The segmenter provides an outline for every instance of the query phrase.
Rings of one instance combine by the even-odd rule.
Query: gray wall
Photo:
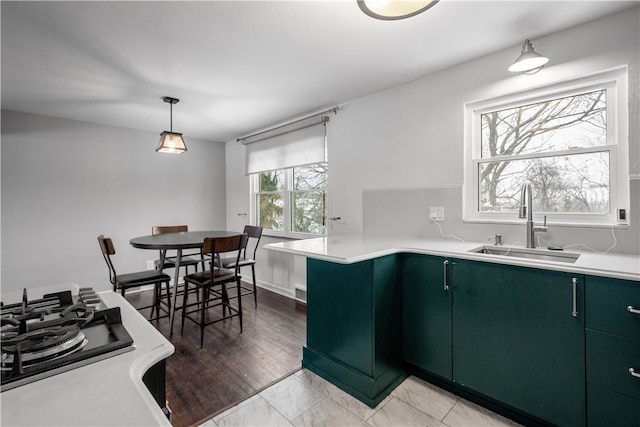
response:
[[[226,229],[225,150],[224,144],[190,138],[185,134],[188,152],[179,156],[154,152],[160,133],[155,133],[27,114],[2,110],[1,170],[1,285],[3,291],[33,287],[62,282],[73,282],[98,289],[109,289],[108,273],[96,239],[100,233],[113,238],[116,249],[115,263],[120,273],[146,269],[146,260],[156,259],[157,253],[133,248],[128,243],[132,237],[150,234],[152,225],[188,224],[191,230]]]

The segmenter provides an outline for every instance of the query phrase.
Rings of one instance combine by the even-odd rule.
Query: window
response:
[[[285,171],[274,171],[272,172],[267,172],[254,175],[258,180],[258,191],[256,194],[256,214],[257,224],[263,228],[278,231],[284,231],[285,227],[284,223],[285,177]]]
[[[620,68],[586,77],[495,99],[465,104],[465,201],[474,201],[465,205],[465,220],[502,221],[517,220],[521,184],[526,180],[531,183],[533,190],[533,213],[547,215],[550,222],[569,224],[598,224],[627,223],[619,217],[619,209],[627,209],[629,204],[628,170],[626,68]]]
[[[325,235],[327,214],[327,126],[329,122],[328,112],[338,113],[338,106],[329,110],[238,139],[245,147],[246,174],[251,176],[251,191],[252,223],[263,227],[267,234],[289,237],[307,237],[311,235]]]
[[[255,216],[257,224],[278,234],[288,235],[293,234],[305,234],[322,235],[326,234],[327,202],[327,163],[316,164],[260,173],[253,175]]]

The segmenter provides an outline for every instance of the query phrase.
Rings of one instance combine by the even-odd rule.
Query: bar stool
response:
[[[171,312],[171,301],[169,283],[171,279],[169,275],[156,270],[150,270],[121,274],[117,274],[111,258],[116,252],[111,239],[100,235],[98,239],[102,254],[109,270],[109,278],[115,292],[119,291],[124,298],[126,290],[136,287],[153,284],[154,286],[154,295],[152,305],[142,307],[137,310],[151,309],[149,320],[156,320],[169,316]],[[162,293],[162,285],[165,284],[165,293]],[[162,298],[166,295],[166,301]],[[161,310],[165,315],[160,314]],[[153,316],[155,311],[156,317]]]
[[[236,266],[240,268],[250,266],[252,271],[252,277],[253,283],[252,287],[241,286],[242,296],[253,294],[254,298],[255,307],[257,307],[257,285],[255,272],[256,256],[257,251],[263,230],[262,227],[246,225],[243,231],[248,237],[246,243],[243,248],[240,258],[233,257],[216,259],[216,263],[221,263],[221,267],[231,269],[236,267]],[[250,250],[250,256],[247,258],[247,250],[248,246],[254,250]]]
[[[194,273],[184,277],[185,292],[183,294],[183,302],[181,307],[175,307],[175,310],[181,310],[181,333],[184,333],[184,324],[185,318],[190,320],[199,325],[200,329],[200,347],[203,347],[204,333],[204,326],[237,316],[240,324],[240,332],[242,332],[242,306],[241,283],[238,262],[241,250],[246,243],[247,235],[243,234],[235,236],[212,238],[205,238],[203,245],[203,253],[215,259],[221,254],[236,252],[236,266],[232,269],[226,269],[211,263],[210,270]],[[236,306],[231,305],[226,285],[235,282],[238,294]],[[188,303],[188,297],[192,288],[198,291],[200,297],[198,302]],[[207,319],[207,315],[218,306],[222,306],[222,315]],[[171,322],[175,318],[175,312]]]

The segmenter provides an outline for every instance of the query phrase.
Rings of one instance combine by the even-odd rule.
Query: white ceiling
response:
[[[174,130],[189,137],[225,142],[262,127],[392,87],[471,59],[513,46],[514,60],[525,38],[535,38],[637,5],[639,1],[479,1],[442,0],[427,12],[401,21],[379,21],[362,14],[355,1],[174,1],[1,2],[2,108],[18,111],[160,132],[169,129],[169,105],[160,100],[164,95],[181,99],[173,108]]]

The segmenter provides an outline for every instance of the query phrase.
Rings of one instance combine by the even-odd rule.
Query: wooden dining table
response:
[[[166,250],[176,250],[173,301],[173,309],[171,315],[171,325],[173,325],[173,318],[176,311],[177,293],[176,291],[179,279],[179,272],[182,255],[182,251],[186,249],[202,249],[205,238],[228,237],[236,236],[242,234],[242,232],[213,230],[214,231],[192,231],[172,233],[166,233],[141,236],[130,239],[130,243],[134,248],[156,250],[160,251],[160,268],[162,269],[166,255]]]

